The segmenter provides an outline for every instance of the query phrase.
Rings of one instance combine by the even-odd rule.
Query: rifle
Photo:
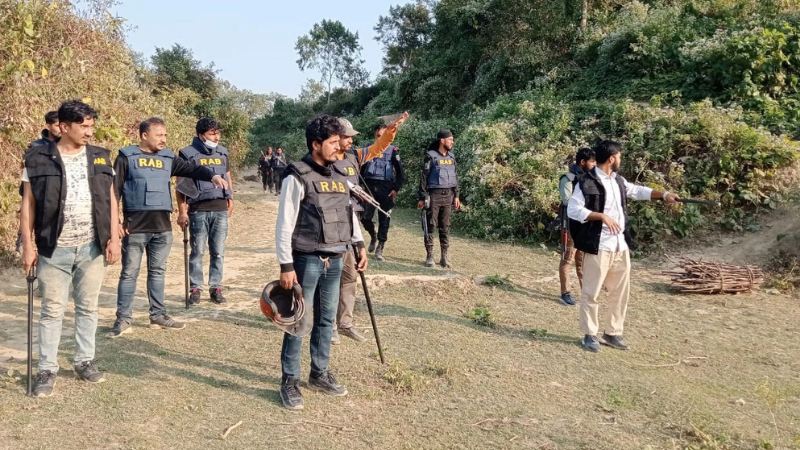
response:
[[[567,246],[569,238],[569,219],[567,215],[566,207],[562,203],[560,214],[561,241],[561,258],[562,262],[566,260],[567,252]]]
[[[428,228],[428,223],[427,212],[430,207],[430,197],[426,196],[424,203],[424,207],[421,211],[421,222],[422,228],[424,235],[425,243],[427,246],[430,239],[430,232]]]
[[[376,208],[379,212],[383,214],[387,217],[391,216],[390,212],[386,212],[380,207],[380,203],[360,186],[354,184],[348,180],[347,182],[350,189],[352,195],[362,200]]]

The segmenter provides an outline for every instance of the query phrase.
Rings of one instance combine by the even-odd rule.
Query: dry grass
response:
[[[456,237],[451,250],[455,271],[426,270],[420,231],[413,212],[396,210],[384,263],[373,262],[370,270],[377,316],[389,364],[380,366],[374,342],[345,341],[333,349],[332,366],[351,393],[338,400],[304,390],[306,410],[295,414],[279,407],[280,334],[259,315],[254,298],[266,282],[277,276],[272,237],[276,207],[275,196],[262,196],[253,183],[241,184],[226,264],[230,307],[220,310],[208,303],[183,315],[180,244],[178,238],[169,264],[168,307],[176,315],[192,320],[186,330],[171,333],[144,329],[144,304],[138,297],[136,332],[116,341],[98,337],[98,363],[109,375],[109,382],[99,386],[79,384],[63,369],[54,397],[40,400],[27,399],[21,381],[0,382],[0,450],[60,447],[146,449],[286,448],[341,449],[361,448],[720,449],[800,448],[800,367],[797,298],[759,293],[727,297],[687,296],[671,294],[655,263],[635,262],[626,337],[633,349],[627,353],[606,349],[596,356],[580,349],[576,309],[558,304],[557,256],[539,248],[489,244]],[[24,284],[16,273],[0,301],[0,355],[23,349],[23,341],[14,341],[24,319]],[[484,303],[498,321],[494,327],[479,326],[463,313]],[[117,268],[108,273],[102,303],[111,308]],[[477,285],[474,279],[508,273],[508,280],[495,286]],[[371,335],[365,305],[357,305],[357,326]],[[9,369],[24,371],[24,361],[0,362],[0,377]],[[68,339],[62,347],[62,367],[66,367],[74,345]],[[219,436],[241,420],[224,441]],[[101,321],[102,334],[112,323]]]

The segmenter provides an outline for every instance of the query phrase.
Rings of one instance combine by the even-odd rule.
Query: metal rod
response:
[[[33,347],[32,341],[33,311],[33,296],[34,288],[33,284],[37,277],[36,272],[36,267],[34,264],[30,269],[27,275],[28,300],[27,331],[27,395],[32,397],[32,369]]]
[[[183,228],[184,257],[185,293],[185,306],[188,310],[190,305],[189,300],[189,293],[190,289],[189,280],[189,259],[188,244],[189,240],[188,238],[187,231],[188,225],[184,225]]]

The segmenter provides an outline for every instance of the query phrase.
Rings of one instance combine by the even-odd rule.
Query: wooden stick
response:
[[[240,420],[235,424],[228,427],[221,436],[221,440],[225,440],[230,433],[235,429],[244,423]]]

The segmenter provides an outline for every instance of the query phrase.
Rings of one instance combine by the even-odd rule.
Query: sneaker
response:
[[[619,350],[628,350],[629,346],[623,342],[622,336],[614,336],[608,335],[604,333],[599,341],[601,344],[609,346]]]
[[[200,289],[194,288],[190,290],[189,303],[190,304],[198,304],[200,303],[200,299],[201,293]]]
[[[585,336],[582,342],[583,347],[587,350],[595,353],[601,351],[600,345],[596,336],[590,335],[585,335]]]
[[[185,324],[181,322],[175,320],[165,314],[165,315],[155,317],[150,319],[150,328],[157,329],[170,329],[177,330],[185,328]]]
[[[97,369],[94,361],[85,361],[73,366],[76,378],[82,381],[86,381],[92,383],[101,383],[106,381],[104,374]]]
[[[572,296],[570,292],[569,292],[562,294],[560,298],[561,303],[568,306],[573,306],[577,303],[576,302],[575,298]]]
[[[303,409],[303,400],[301,392],[298,385],[299,379],[291,379],[285,378],[281,385],[280,396],[283,405],[286,409],[293,410],[299,410]]]
[[[116,320],[112,328],[106,335],[108,337],[113,339],[119,337],[124,334],[132,333],[133,331],[131,323],[126,320],[120,319],[116,319]]]
[[[352,339],[358,342],[362,342],[366,340],[366,338],[355,330],[356,329],[352,328],[342,328],[338,330],[339,334],[343,335]]]
[[[328,395],[339,397],[347,395],[348,392],[346,388],[337,382],[333,374],[329,371],[326,371],[316,376],[310,374],[308,381],[308,387]]]
[[[220,288],[212,288],[210,292],[210,297],[211,301],[217,304],[222,304],[226,302],[226,300],[222,293],[222,289]]]
[[[49,397],[52,395],[56,380],[57,375],[51,371],[47,370],[39,371],[36,376],[33,383],[32,394],[35,397]]]
[[[339,333],[337,329],[332,330],[331,340],[331,344],[336,345],[337,345],[341,343],[341,339]]]

